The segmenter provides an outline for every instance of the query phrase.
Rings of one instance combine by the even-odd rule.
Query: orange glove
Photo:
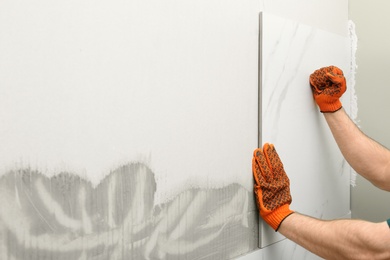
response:
[[[289,206],[292,200],[290,192],[290,182],[284,170],[283,165],[273,145],[265,144],[263,150],[259,148],[254,151],[254,156],[252,162],[252,166],[255,183],[254,186],[254,190],[258,207],[262,218],[276,231],[277,231],[280,225],[285,218],[294,212],[289,209]]]
[[[346,90],[346,80],[343,74],[342,70],[335,66],[330,66],[328,67],[320,68],[310,75],[310,83],[312,90],[314,98],[322,113],[327,112],[334,112],[341,109],[342,105],[339,99],[343,94]]]

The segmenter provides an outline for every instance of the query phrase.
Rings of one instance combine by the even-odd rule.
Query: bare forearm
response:
[[[341,109],[333,113],[324,113],[325,118],[339,147],[345,158],[354,169],[361,175],[366,178],[381,189],[390,190],[390,151],[382,146],[378,143],[367,136],[354,124],[346,113],[344,109]]]
[[[317,255],[326,259],[389,259],[390,255],[390,248],[388,241],[390,241],[390,232],[386,222],[380,223],[373,223],[357,220],[340,220],[326,221],[320,220],[296,213],[294,213],[286,218],[282,223],[278,231],[289,239]]]

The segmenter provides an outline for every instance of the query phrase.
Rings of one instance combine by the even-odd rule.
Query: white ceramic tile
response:
[[[322,115],[314,102],[309,84],[309,75],[316,69],[330,65],[336,65],[346,72],[346,77],[349,77],[350,61],[350,47],[348,38],[317,29],[300,23],[263,13],[261,24],[262,43],[261,54],[261,143],[269,142],[274,144],[283,162],[291,183],[291,191],[293,200],[291,208],[302,213],[321,218],[336,218],[346,215],[349,211],[349,184],[350,180],[349,167],[343,158]],[[284,238],[261,221],[260,229],[261,237],[260,246],[264,247]],[[345,106],[349,108],[350,92],[347,92],[343,100]]]

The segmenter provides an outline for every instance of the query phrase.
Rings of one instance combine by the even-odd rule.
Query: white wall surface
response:
[[[109,6],[104,2],[44,2],[19,5],[17,1],[2,2],[0,44],[2,52],[1,71],[7,76],[3,78],[0,115],[3,123],[0,152],[3,162],[1,167],[5,170],[12,168],[15,164],[36,168],[50,174],[63,170],[72,171],[86,176],[96,185],[112,168],[130,159],[148,163],[164,180],[166,172],[177,175],[175,180],[170,180],[171,185],[183,188],[165,190],[161,198],[173,196],[192,183],[196,186],[206,184],[199,181],[199,173],[222,171],[226,173],[222,179],[209,174],[208,185],[222,186],[235,180],[250,189],[251,183],[248,179],[238,177],[237,173],[242,167],[225,164],[217,164],[211,158],[221,150],[233,149],[237,151],[236,160],[245,161],[245,155],[252,147],[243,148],[241,141],[231,137],[240,133],[250,138],[255,136],[254,125],[248,125],[251,120],[247,111],[256,106],[254,97],[251,103],[245,100],[245,106],[231,107],[251,92],[245,86],[257,84],[256,74],[257,54],[258,12],[264,11],[293,19],[340,34],[346,34],[346,1],[338,2],[337,12],[328,2],[307,0],[303,1],[253,1],[243,4],[236,1],[175,2],[169,1],[159,4],[151,1],[110,2]],[[199,162],[195,168],[184,167],[186,158],[197,158]],[[237,63],[253,64],[252,70],[238,71]],[[224,105],[235,110],[233,114],[225,113]],[[221,128],[211,132],[207,129],[210,124]],[[236,66],[227,66],[225,59],[233,61]],[[200,135],[207,147],[200,146]],[[227,120],[236,122],[225,128]],[[217,160],[232,161],[228,156]],[[214,94],[219,93],[219,99],[211,98]],[[171,98],[175,103],[165,102]],[[230,139],[229,143],[220,141]],[[331,13],[332,19],[326,19]],[[246,113],[248,118],[240,116]],[[215,138],[216,131],[220,137]]]
[[[95,185],[115,167],[129,161],[145,162],[153,169],[160,184],[156,196],[156,203],[165,202],[190,187],[223,187],[236,181],[250,190],[253,180],[238,173],[252,171],[246,157],[252,151],[257,139],[257,101],[258,1],[252,1],[242,4],[238,1],[137,1],[115,1],[103,2],[70,1],[31,3],[19,6],[17,2],[9,1],[2,4],[3,19],[0,46],[2,58],[0,65],[4,75],[0,103],[0,117],[3,123],[0,153],[5,171],[11,168],[17,163],[37,169],[49,175],[65,170],[86,176]]]
[[[251,165],[252,150],[257,146],[257,103],[259,13],[263,11],[300,22],[343,36],[347,35],[348,4],[346,0],[319,1],[301,0],[225,1],[221,0],[147,1],[143,0],[119,1],[46,1],[27,2],[6,0],[0,3],[0,140],[1,176],[0,202],[3,209],[0,213],[0,256],[24,259],[51,255],[63,260],[72,255],[75,259],[100,254],[102,260],[107,254],[116,259],[137,255],[137,259],[182,259],[185,255],[189,260],[205,255],[211,259],[228,259],[255,250],[258,240],[256,210],[253,203]],[[267,248],[264,255],[281,259],[294,250],[299,255],[306,254],[303,249],[296,251],[296,244],[286,242]],[[50,179],[61,171],[67,174]],[[290,251],[280,251],[286,245]]]
[[[264,11],[293,19],[340,34],[347,34],[347,1],[338,1],[336,11],[328,1],[251,1],[244,4],[234,1],[216,1],[157,2],[151,1],[109,2],[45,2],[19,5],[17,1],[2,2],[0,43],[2,57],[0,68],[3,74],[0,101],[0,117],[2,121],[0,154],[3,161],[1,167],[4,172],[17,165],[39,169],[49,175],[64,170],[84,175],[95,185],[114,167],[130,159],[148,163],[163,181],[167,181],[167,174],[177,176],[169,180],[170,186],[179,188],[160,190],[157,201],[171,198],[188,186],[223,186],[234,181],[249,189],[252,181],[239,175],[246,159],[244,154],[252,149],[250,144],[256,133],[254,121],[250,119],[257,99],[247,100],[246,95],[255,95],[246,86],[257,85],[257,56],[258,12]],[[229,149],[236,151],[235,159],[242,164],[217,163],[233,161],[228,155],[212,159],[219,151]],[[184,165],[187,158],[196,158],[197,167],[189,168]],[[233,137],[240,134],[246,136],[248,145],[244,148],[243,142]],[[239,63],[252,65],[251,69],[239,70]],[[208,183],[200,181],[199,174],[208,174]],[[225,172],[223,178],[209,173],[217,170]],[[229,66],[224,60],[231,60],[235,66]],[[210,125],[216,126],[212,132],[207,129]],[[236,112],[226,112],[225,106]],[[229,120],[236,123],[225,126]],[[242,101],[245,105],[237,106]],[[171,99],[176,102],[165,102]]]
[[[370,2],[362,0],[349,0],[349,14],[350,18],[356,25],[356,31],[358,38],[357,61],[356,90],[358,98],[358,114],[359,124],[363,132],[386,147],[390,147],[390,123],[389,116],[390,108],[388,98],[390,95],[389,81],[388,77],[390,65],[390,31],[386,29],[390,22],[388,11],[390,8],[390,2],[385,0],[375,0]],[[389,205],[390,197],[389,193],[378,189],[362,177],[358,176],[357,181],[357,186],[352,189],[352,217],[375,221],[383,221],[390,218],[390,209]]]

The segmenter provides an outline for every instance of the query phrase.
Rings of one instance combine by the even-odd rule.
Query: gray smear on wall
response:
[[[89,182],[75,175],[64,172],[50,178],[38,172],[27,169],[17,169],[2,176],[0,180],[0,260],[13,259],[226,259],[233,258],[256,249],[258,244],[258,216],[253,194],[237,183],[218,189],[190,189],[181,193],[169,202],[159,205],[154,205],[154,195],[157,188],[154,174],[145,164],[133,163],[118,168],[110,173],[96,188]]]

